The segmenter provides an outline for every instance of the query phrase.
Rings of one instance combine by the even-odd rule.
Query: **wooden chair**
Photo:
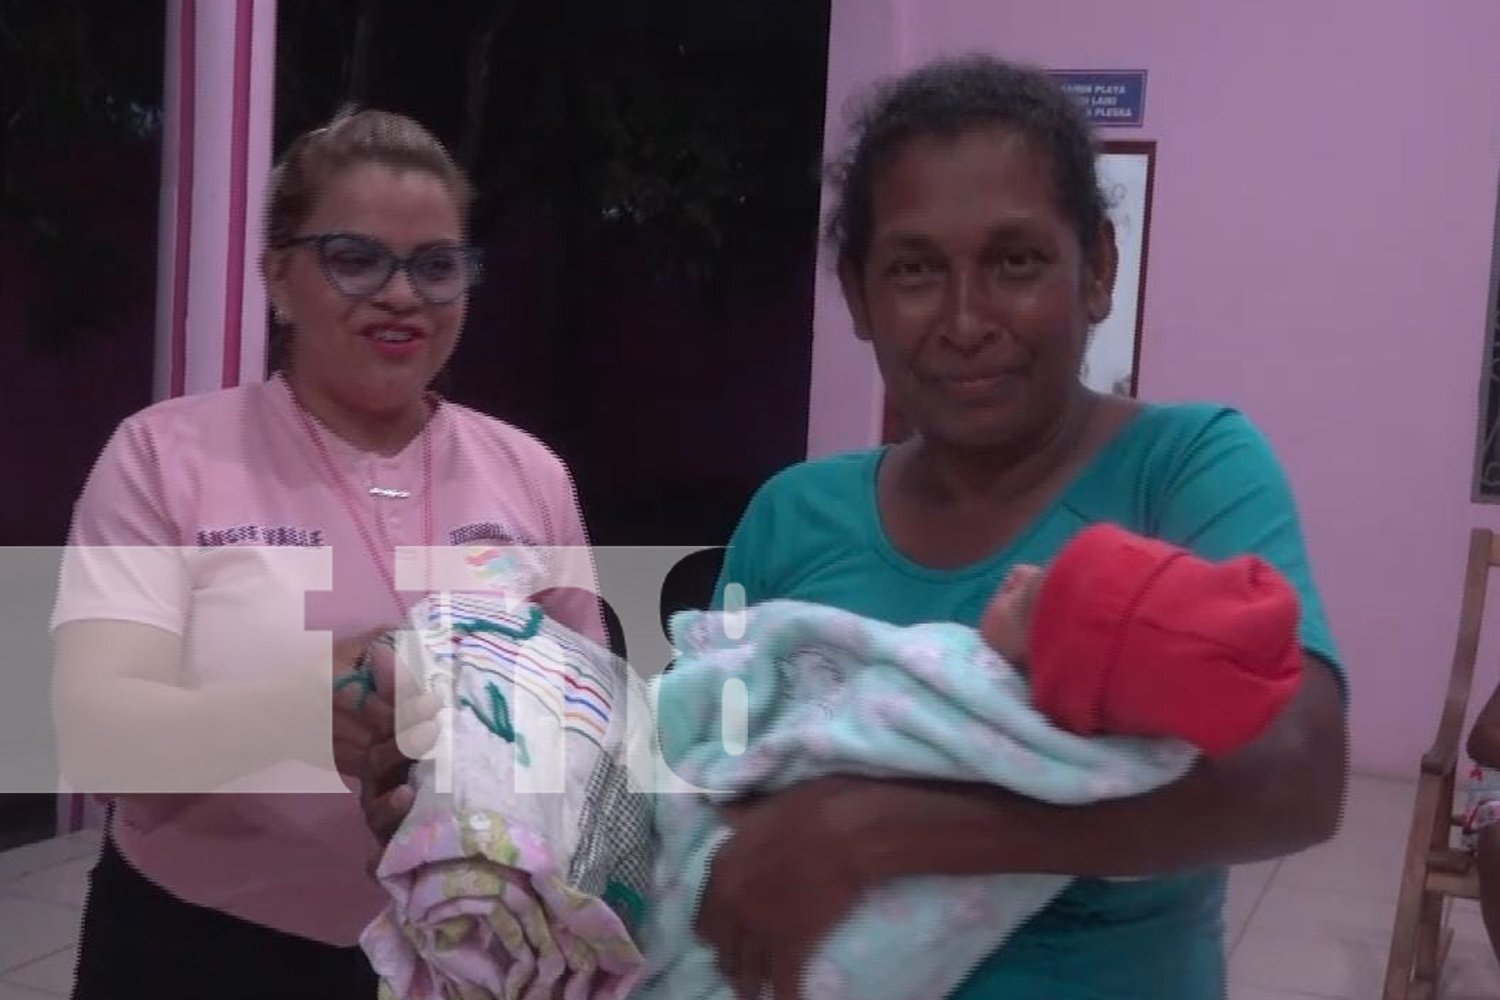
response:
[[[1471,853],[1450,846],[1452,829],[1462,825],[1464,816],[1455,799],[1455,782],[1480,635],[1490,570],[1500,565],[1500,536],[1487,529],[1473,529],[1470,538],[1457,640],[1441,719],[1434,742],[1421,761],[1418,789],[1403,868],[1382,1000],[1432,1000],[1453,933],[1446,923],[1449,898],[1477,899],[1478,893],[1477,873]]]

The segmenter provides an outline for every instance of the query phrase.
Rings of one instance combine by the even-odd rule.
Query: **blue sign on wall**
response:
[[[1138,127],[1143,124],[1146,71],[1057,71],[1052,74],[1064,88],[1082,102],[1092,123],[1099,126]]]

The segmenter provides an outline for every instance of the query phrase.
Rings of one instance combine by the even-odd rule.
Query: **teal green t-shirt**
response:
[[[974,625],[1009,567],[1017,563],[1045,564],[1079,529],[1104,521],[1187,548],[1207,559],[1220,560],[1245,553],[1261,556],[1288,577],[1301,598],[1300,636],[1303,647],[1334,670],[1348,691],[1306,556],[1298,517],[1287,479],[1262,434],[1236,410],[1210,405],[1155,405],[1144,407],[1039,516],[1002,550],[967,568],[935,571],[912,562],[894,548],[882,528],[876,503],[876,473],[886,449],[877,448],[799,464],[776,475],[756,493],[730,542],[714,601],[720,606],[725,585],[738,582],[749,604],[780,598],[822,603],[895,624],[943,621]],[[1222,910],[1227,872],[1215,870],[1129,882],[1079,879],[971,974],[952,1000],[991,1000],[1044,997],[1048,1000],[1221,1000],[1225,987]]]

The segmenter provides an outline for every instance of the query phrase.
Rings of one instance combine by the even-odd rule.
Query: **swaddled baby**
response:
[[[644,959],[634,937],[650,883],[650,799],[630,783],[631,730],[650,742],[650,725],[627,726],[632,712],[647,712],[642,690],[625,664],[600,646],[553,621],[533,604],[513,608],[503,597],[438,595],[418,606],[399,650],[399,660],[417,671],[427,689],[441,692],[449,709],[439,744],[413,771],[414,805],[382,856],[377,873],[392,902],[360,940],[382,982],[381,1000],[622,1000],[643,972]]]
[[[1215,564],[1180,548],[1102,523],[1083,530],[1064,547],[1047,569],[1022,564],[1011,571],[985,613],[978,630],[992,648],[1028,677],[1033,705],[1060,727],[1074,733],[1174,737],[1192,744],[1209,757],[1232,751],[1256,737],[1291,698],[1301,680],[1302,652],[1298,639],[1299,606],[1294,590],[1274,568],[1255,556],[1242,556]]]
[[[1302,676],[1296,593],[1267,563],[1249,556],[1214,564],[1178,548],[1102,524],[1080,532],[1045,570],[1021,566],[1002,585],[977,630],[949,622],[898,627],[829,607],[774,600],[748,607],[735,622],[726,614],[684,613],[673,620],[673,640],[684,656],[659,685],[661,750],[672,771],[704,791],[658,799],[660,853],[646,940],[651,969],[641,1000],[733,1000],[733,990],[716,969],[714,955],[694,934],[694,913],[718,847],[732,834],[715,805],[835,773],[993,784],[1035,800],[1069,806],[1143,794],[1184,776],[1199,754],[1222,755],[1257,737],[1292,697]],[[824,940],[804,971],[803,996],[820,1000],[901,1000],[948,995],[971,969],[1070,883],[1066,875],[1000,874],[974,877],[916,876],[876,887]],[[744,684],[740,747],[726,748],[725,689]]]

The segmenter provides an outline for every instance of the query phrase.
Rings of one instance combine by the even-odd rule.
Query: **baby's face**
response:
[[[984,640],[1014,667],[1023,667],[1027,661],[1029,650],[1028,638],[1034,611],[1036,597],[1044,577],[1044,570],[1034,565],[1017,565],[1008,574],[988,606],[981,620],[979,631]]]

